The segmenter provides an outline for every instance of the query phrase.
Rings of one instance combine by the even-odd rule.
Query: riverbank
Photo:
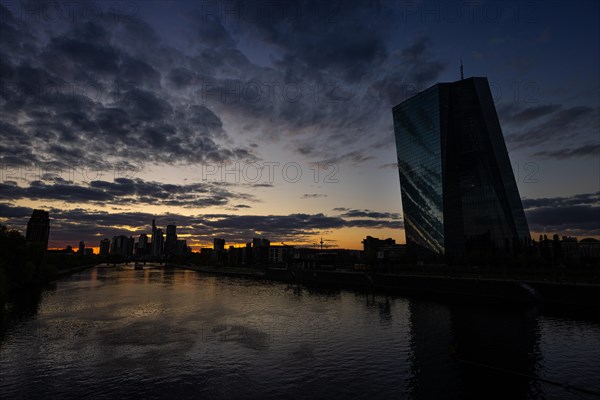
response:
[[[268,268],[264,270],[256,270],[245,268],[194,266],[172,266],[176,268],[182,268],[210,274],[269,280],[311,286],[343,288],[391,293],[402,295],[435,297],[440,298],[457,298],[520,303],[539,303],[585,307],[600,307],[600,285],[565,282],[554,282],[514,279],[489,279],[483,278],[405,274],[380,273],[353,271],[299,270],[290,270],[283,268]]]
[[[61,269],[51,270],[44,270],[45,274],[38,280],[27,283],[16,289],[13,288],[12,293],[4,293],[0,299],[0,314],[7,312],[7,308],[10,307],[11,303],[23,301],[23,293],[40,292],[46,287],[47,287],[57,280],[62,278],[82,271],[91,268],[98,266],[98,263],[94,263]]]

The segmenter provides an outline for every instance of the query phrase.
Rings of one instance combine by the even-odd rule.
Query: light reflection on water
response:
[[[456,349],[459,358],[593,389],[600,371],[600,323],[596,320],[545,315],[530,306],[508,307],[437,302],[338,290],[316,290],[279,283],[200,275],[191,271],[151,269],[146,270],[95,268],[58,281],[54,290],[44,291],[36,313],[19,313],[7,323],[0,344],[0,398],[173,398],[335,398],[358,397],[419,399],[502,398],[580,398],[563,390],[537,381],[463,363],[451,358],[450,349]]]

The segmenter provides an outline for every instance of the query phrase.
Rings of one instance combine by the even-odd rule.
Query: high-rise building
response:
[[[152,248],[151,255],[154,256],[158,256],[162,255],[163,251],[163,245],[164,239],[162,230],[157,228],[155,224],[155,220],[153,220],[152,223]]]
[[[48,245],[49,231],[49,213],[43,210],[35,209],[32,213],[27,225],[26,236],[26,240],[30,242],[34,242],[43,244],[46,249]]]
[[[218,260],[223,261],[224,255],[226,254],[225,251],[225,243],[226,245],[225,239],[219,238],[214,238],[213,243],[213,249],[212,258]]]
[[[84,241],[80,241],[79,243],[78,252],[80,255],[84,255],[85,251],[85,243]]]
[[[177,247],[177,242],[176,225],[167,225],[166,240],[165,239],[164,251],[166,255],[173,255],[176,253]]]
[[[104,239],[100,241],[100,245],[99,252],[100,256],[108,256],[109,254],[111,241],[107,238]]]
[[[255,265],[263,266],[267,264],[269,259],[269,253],[270,241],[265,238],[253,238],[252,245],[252,258]]]
[[[214,238],[213,242],[213,246],[214,252],[221,252],[225,250],[225,240],[221,238]]]
[[[111,241],[110,248],[110,253],[111,255],[116,254],[118,254],[117,247],[117,236],[113,236]]]
[[[187,245],[187,241],[185,240],[177,240],[176,243],[176,247],[175,254],[181,256],[188,254],[189,250],[190,251],[188,246]]]
[[[427,253],[454,255],[458,256],[474,252],[512,252],[522,243],[530,241],[530,235],[488,82],[486,78],[474,77],[451,83],[438,83],[393,108],[394,124],[407,245],[412,249],[423,250]]]
[[[126,256],[129,257],[133,256],[134,252],[135,240],[131,235],[127,240]]]
[[[155,220],[153,218],[152,223],[152,230],[151,243],[152,247],[151,251],[151,255],[154,256],[156,255],[155,247],[156,245],[156,237],[157,229],[155,224]]]
[[[153,240],[153,255],[157,256],[161,256],[163,255],[164,243],[164,237],[162,229],[158,229],[157,228],[155,236],[156,235],[154,242]]]
[[[143,256],[148,254],[148,247],[149,249],[148,241],[148,237],[146,234],[142,233],[139,237],[139,239],[135,248],[137,257],[138,256]]]
[[[119,235],[112,238],[110,250],[110,255],[120,255],[124,257],[129,257],[133,255],[134,240],[133,237],[128,237],[124,235]]]

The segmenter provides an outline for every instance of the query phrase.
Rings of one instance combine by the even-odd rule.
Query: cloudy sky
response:
[[[534,237],[543,232],[600,237],[600,149],[599,2],[561,2],[309,1],[303,2],[155,1],[69,1],[37,2],[0,0],[0,223],[22,230],[33,207],[48,209],[51,215],[50,247],[62,247],[83,240],[92,247],[111,235],[149,233],[153,217],[160,226],[177,223],[178,233],[196,249],[210,244],[216,235],[240,244],[262,235],[276,242],[311,244],[323,238],[326,245],[360,249],[364,236],[391,237],[404,243],[402,211],[391,114],[391,107],[437,82],[458,80],[461,58],[467,76],[488,76],[528,221]]]

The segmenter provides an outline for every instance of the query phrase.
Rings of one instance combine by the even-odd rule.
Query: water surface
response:
[[[30,307],[20,305],[5,322],[0,340],[0,398],[148,398],[259,399],[300,398],[493,399],[581,399],[578,395],[536,379],[543,378],[600,391],[596,378],[600,375],[600,321],[585,311],[576,318],[544,312],[533,306],[507,306],[431,301],[339,290],[324,291],[280,283],[210,276],[184,270],[95,268],[62,279]]]

